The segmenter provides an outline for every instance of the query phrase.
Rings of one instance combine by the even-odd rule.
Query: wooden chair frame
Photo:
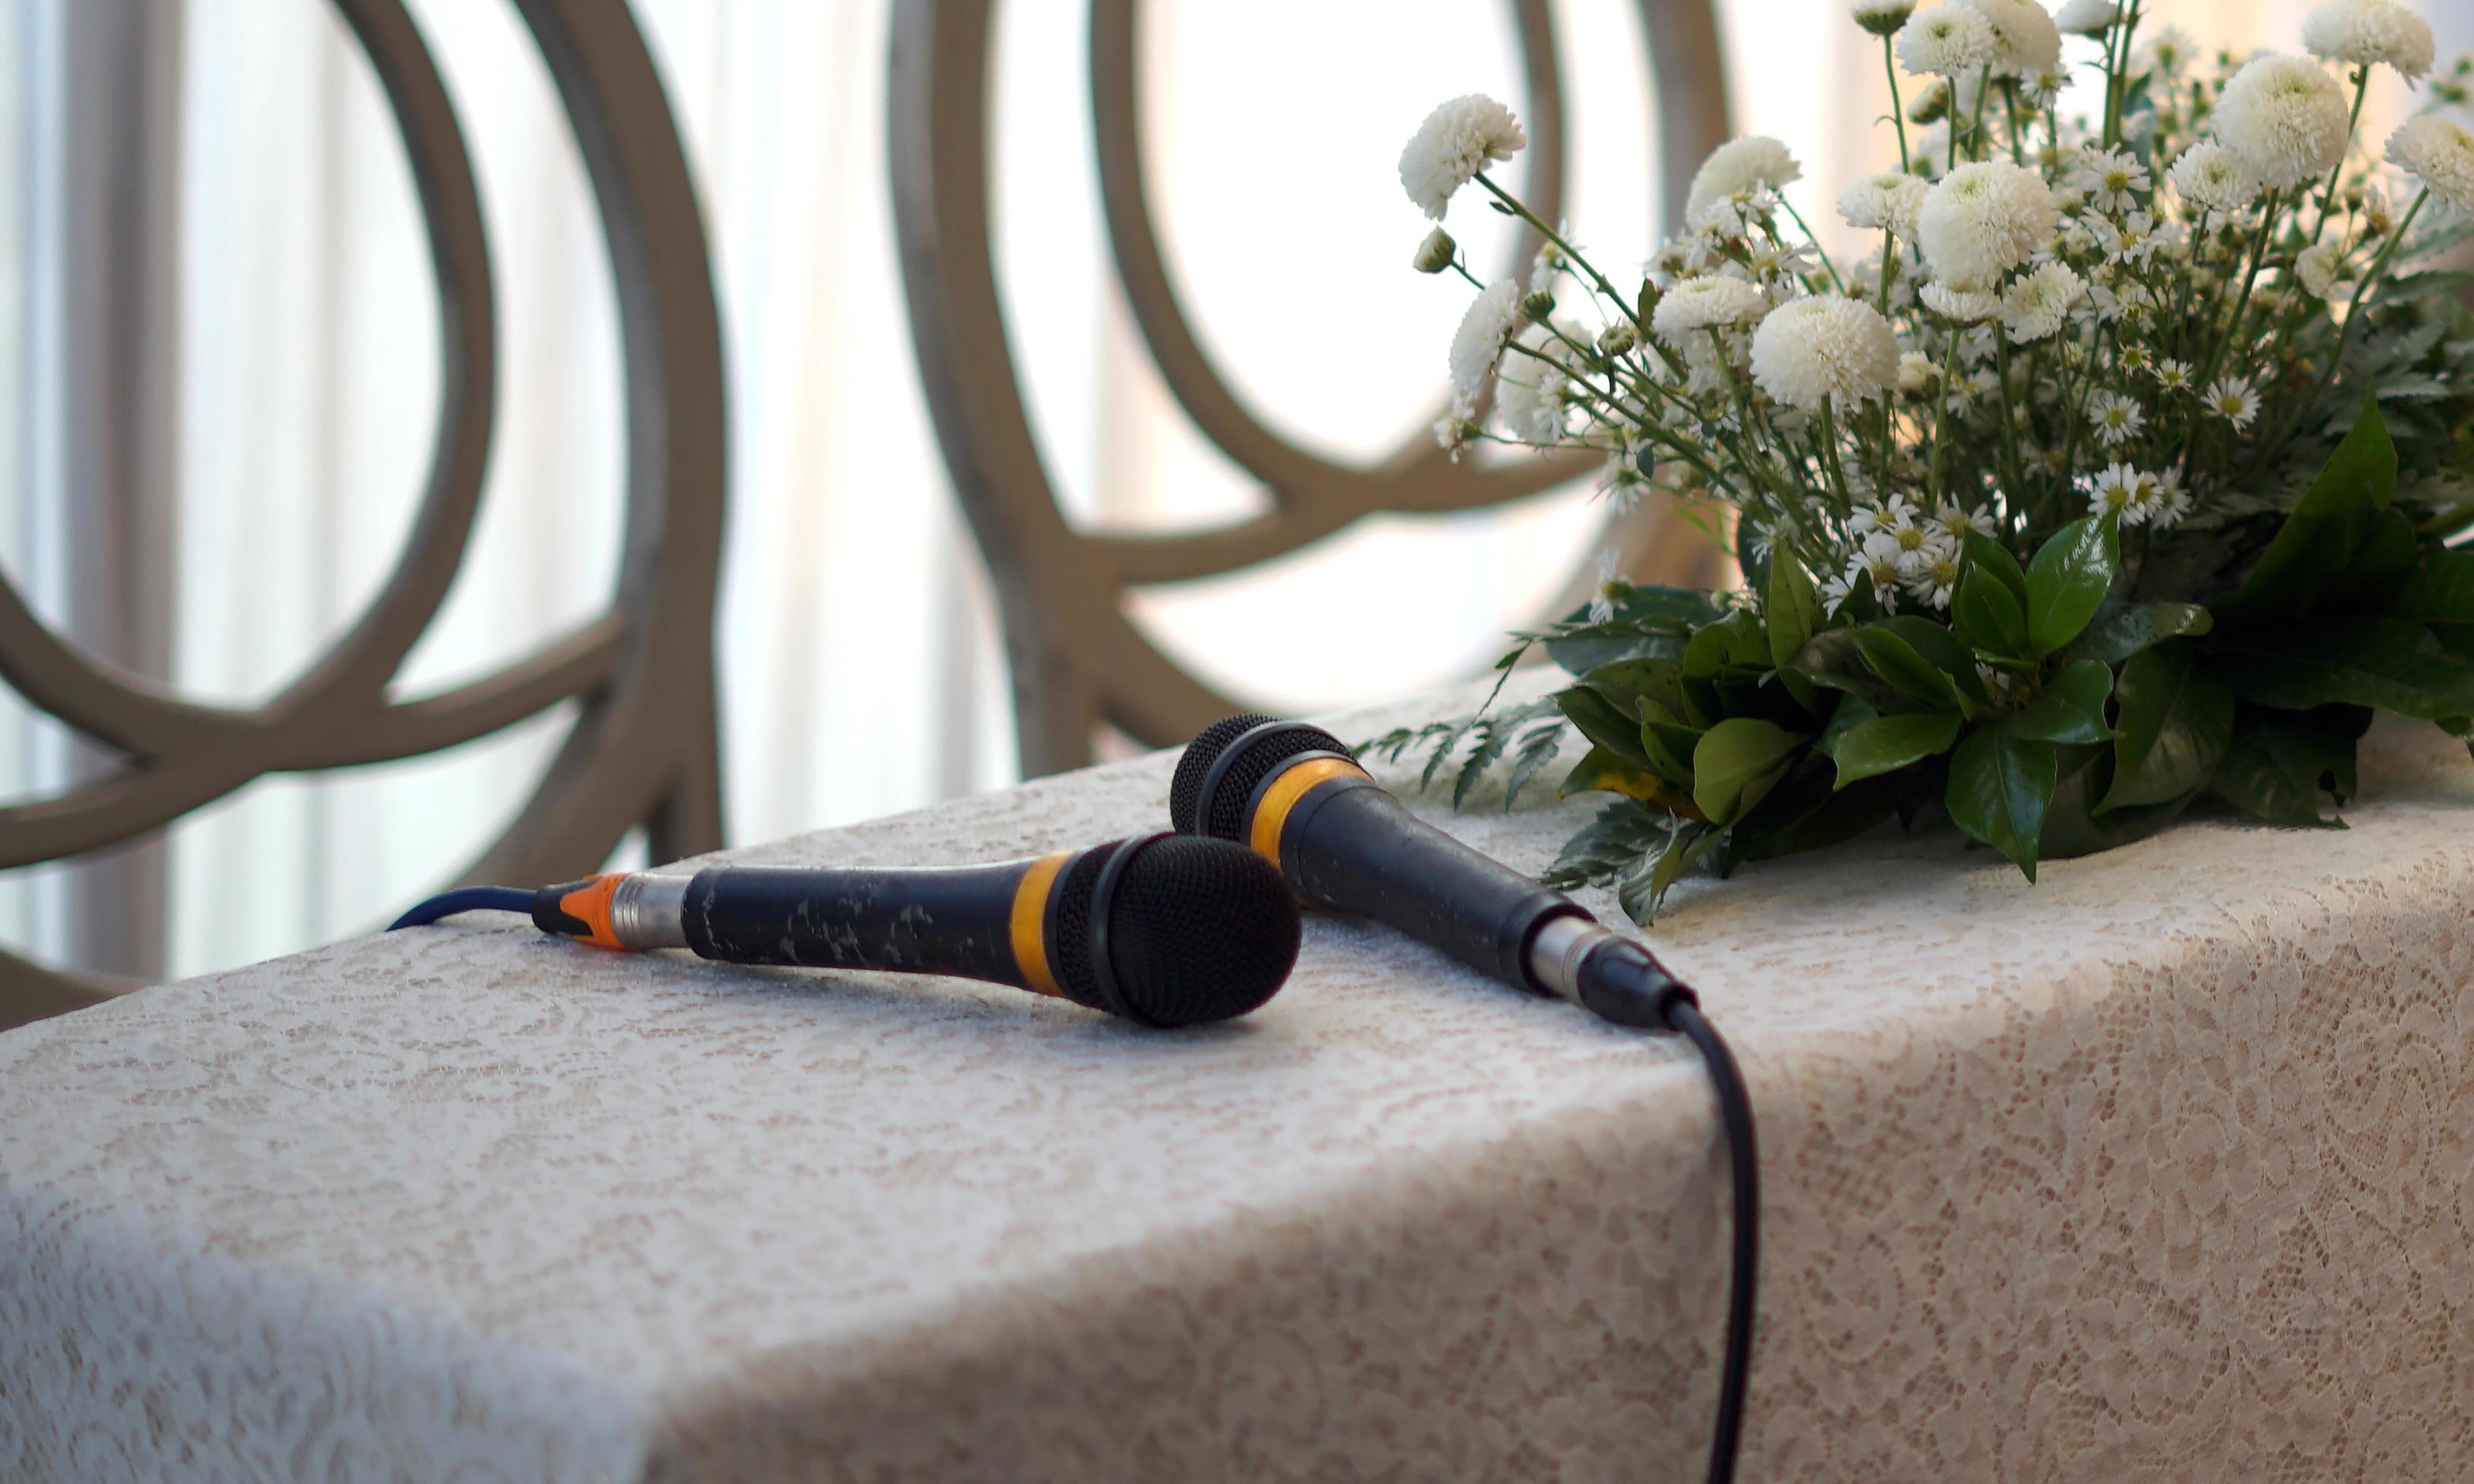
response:
[[[582,713],[517,819],[457,879],[526,883],[578,876],[600,866],[631,827],[644,826],[656,861],[716,849],[722,836],[712,630],[723,520],[725,438],[720,328],[705,232],[681,139],[643,36],[622,0],[514,0],[545,58],[575,134],[599,206],[618,295],[626,426],[625,525],[615,600],[603,615],[481,679],[412,700],[390,695],[395,674],[444,601],[471,536],[489,455],[497,383],[496,318],[483,217],[465,138],[436,64],[400,0],[334,0],[371,61],[401,131],[432,253],[442,321],[442,400],[429,476],[407,546],[376,599],[335,645],[261,707],[203,706],[100,663],[49,631],[0,574],[0,676],[38,709],[126,756],[124,768],[54,796],[0,809],[0,869],[56,860],[134,839],[269,772],[339,768],[433,752],[495,732],[573,696]],[[105,989],[0,953],[0,1027],[95,1001]]]

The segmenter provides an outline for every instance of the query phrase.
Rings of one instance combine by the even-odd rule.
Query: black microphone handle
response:
[[[680,918],[688,948],[704,959],[732,962],[948,975],[1032,988],[1017,960],[1012,917],[1023,880],[1038,862],[1021,861],[954,868],[800,869],[770,867],[713,867],[697,872],[687,885]]]
[[[1589,918],[1579,904],[1427,825],[1391,793],[1362,777],[1325,781],[1297,801],[1279,833],[1280,867],[1299,898],[1310,906],[1372,918],[1436,947],[1504,983],[1543,994],[1553,993],[1531,970],[1530,949],[1540,928],[1558,917]]]

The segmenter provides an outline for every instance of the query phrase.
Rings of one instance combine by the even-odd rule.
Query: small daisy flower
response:
[[[2192,499],[2182,482],[2182,474],[2180,468],[2170,468],[2152,476],[2156,486],[2150,498],[2148,522],[2156,528],[2170,528],[2179,523],[2192,509]]]
[[[1953,503],[1945,503],[1937,507],[1930,520],[1935,530],[1954,545],[1963,544],[1969,534],[1992,537],[1997,528],[1988,514],[1978,511],[1970,511]]]
[[[2229,377],[2219,379],[2208,391],[2206,401],[2209,410],[2225,419],[2238,430],[2245,428],[2256,416],[2259,406],[2259,397],[2245,378]]]
[[[1903,582],[1908,594],[1929,608],[1948,609],[1960,572],[1960,565],[1954,551],[1949,547],[1937,546],[1928,549],[1905,572]]]
[[[2143,476],[2133,466],[2125,462],[2117,462],[2109,465],[2096,476],[2090,487],[2089,505],[2090,515],[2097,517],[2115,515],[2123,526],[2136,524],[2144,518],[2139,505],[2140,481]]]
[[[1601,551],[1595,561],[1593,594],[1589,612],[1589,622],[1602,624],[1611,621],[1614,615],[1616,603],[1631,588],[1619,578],[1620,557],[1618,551],[1611,547]]]
[[[2100,441],[2109,448],[2117,448],[2136,437],[2145,425],[2144,412],[2136,401],[2124,394],[2109,392],[2099,394],[2091,401],[2088,412],[2089,420]]]
[[[2161,388],[2170,393],[2191,390],[2194,385],[2194,370],[2189,364],[2181,360],[2170,357],[2157,361],[2151,374]]]
[[[1851,535],[1864,539],[1878,532],[1886,533],[1909,527],[1915,523],[1917,508],[1905,496],[1894,496],[1887,501],[1860,507],[1848,519],[1848,529]]]
[[[1884,613],[1895,613],[1897,606],[1897,596],[1902,577],[1901,564],[1895,549],[1879,549],[1869,541],[1866,548],[1851,561],[1847,573],[1851,591],[1855,580],[1859,576],[1869,581],[1875,600]]]
[[[2071,179],[2091,205],[2103,211],[2129,211],[2136,204],[2136,198],[2147,193],[2151,186],[2147,168],[2124,149],[2083,148]]]

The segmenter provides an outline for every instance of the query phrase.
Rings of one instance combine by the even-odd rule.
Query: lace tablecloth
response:
[[[1703,1073],[1686,1048],[1511,993],[1363,924],[1315,920],[1292,985],[1249,1022],[1165,1035],[994,986],[731,969],[669,956],[619,958],[474,919],[343,943],[0,1034],[0,1478],[1670,1478],[1701,1470],[1720,1338],[1727,1186]],[[1655,937],[1744,1058],[1762,1123],[1766,1252],[1745,1478],[2393,1479],[2462,1476],[2474,1448],[2474,766],[2430,728],[2375,732],[2348,831],[2289,833],[2200,820],[2108,857],[2048,865],[2041,887],[1944,833],[1866,842],[1681,888]],[[749,861],[910,864],[1015,856],[1163,825],[1166,755],[739,854]],[[1436,817],[1483,847],[1535,869],[1590,804]]]

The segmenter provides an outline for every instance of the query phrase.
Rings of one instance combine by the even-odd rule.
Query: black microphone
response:
[[[1571,1000],[1611,1020],[1634,1026],[1667,1027],[1673,1004],[1694,1002],[1693,991],[1675,978],[1636,939],[1607,930],[1580,904],[1496,862],[1424,822],[1363,770],[1337,737],[1308,724],[1243,714],[1213,724],[1189,744],[1178,763],[1171,791],[1171,818],[1180,832],[1242,843],[1275,865],[1307,906],[1374,918],[1435,947],[1516,988]]]
[[[718,866],[683,874],[608,873],[526,893],[494,888],[449,893],[404,915],[399,929],[475,907],[527,908],[542,931],[628,951],[681,947],[718,961],[946,975],[1008,985],[1161,1028],[1229,1019],[1259,1008],[1280,988],[1294,964],[1301,934],[1297,907],[1274,868],[1249,853],[1220,841],[1158,834],[1021,861],[948,868],[806,868]]]
[[[1758,1166],[1750,1096],[1729,1047],[1699,1011],[1697,997],[1637,941],[1604,928],[1580,905],[1429,826],[1364,771],[1339,738],[1310,724],[1242,714],[1209,726],[1182,753],[1172,784],[1171,814],[1178,831],[1242,844],[1274,865],[1305,905],[1382,921],[1520,990],[1566,998],[1617,1024],[1670,1028],[1689,1039],[1706,1061],[1728,1139],[1734,1215],[1726,1342],[1708,1477],[1715,1484],[1731,1482],[1740,1444],[1755,1320],[1758,1253]]]

